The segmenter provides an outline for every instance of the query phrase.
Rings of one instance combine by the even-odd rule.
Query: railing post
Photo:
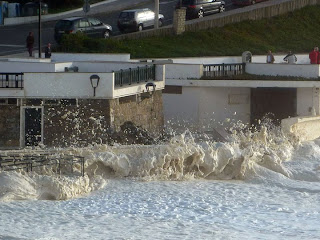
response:
[[[6,74],[6,88],[9,88],[9,74]]]
[[[124,85],[123,84],[123,71],[121,68],[120,73],[120,86]]]
[[[223,62],[222,67],[222,73],[224,77],[225,75],[225,64]]]
[[[140,69],[138,65],[137,70],[137,83],[141,82],[140,81]]]
[[[133,69],[129,68],[129,85],[133,84],[132,83],[132,70]]]

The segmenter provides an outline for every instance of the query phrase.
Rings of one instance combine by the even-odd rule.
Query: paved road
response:
[[[33,31],[35,38],[35,46],[38,46],[38,23],[31,23],[29,24],[18,25],[12,26],[4,26],[0,27],[0,56],[8,55],[12,54],[19,53],[26,51],[25,46],[25,40],[27,36],[29,31]],[[96,8],[91,10],[89,14],[112,26],[114,31],[114,35],[118,35],[120,33],[117,27],[117,21],[120,11],[124,9],[135,8],[147,8],[154,9],[154,0],[145,0],[142,5],[133,5],[134,0],[124,0],[118,1],[112,0],[109,7],[102,12],[103,7]],[[174,10],[177,0],[160,0],[160,12],[165,16],[165,20],[164,25],[172,24]],[[45,45],[49,42],[55,43],[53,36],[55,21],[42,22],[42,44]],[[226,4],[226,11],[236,8],[231,2],[231,0],[225,0]]]

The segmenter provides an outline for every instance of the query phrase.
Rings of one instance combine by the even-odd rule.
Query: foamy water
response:
[[[78,149],[61,149],[60,151],[84,156],[86,160],[86,177],[58,176],[47,171],[44,173],[0,172],[0,239],[230,239],[319,239],[320,233],[318,226],[320,219],[320,140],[298,144],[292,142],[276,130],[272,131],[263,128],[260,132],[237,134],[231,141],[226,143],[206,141],[196,142],[190,133],[178,135],[168,143],[150,146],[113,146],[99,145]]]

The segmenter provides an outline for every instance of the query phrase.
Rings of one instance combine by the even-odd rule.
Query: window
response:
[[[71,29],[72,25],[72,21],[66,20],[61,20],[57,22],[56,27],[57,29],[62,30],[62,31]]]
[[[90,27],[89,26],[89,24],[87,20],[83,19],[81,19],[79,23],[79,27],[82,28]]]
[[[60,101],[61,105],[67,106],[76,105],[77,105],[77,99],[61,99]]]
[[[44,99],[44,104],[47,105],[59,105],[60,103],[60,101],[56,99],[46,99],[45,101]]]
[[[17,99],[15,98],[9,98],[8,100],[8,104],[16,105],[17,103]]]
[[[42,99],[27,99],[26,103],[28,104],[26,105],[33,106],[38,106],[42,105]]]
[[[195,4],[195,0],[182,0],[182,4],[186,5],[190,5]]]
[[[134,12],[121,12],[121,13],[119,17],[119,18],[126,19],[133,19],[134,17]]]
[[[93,26],[98,26],[103,24],[99,21],[99,20],[91,18],[87,20],[89,21],[89,23]]]

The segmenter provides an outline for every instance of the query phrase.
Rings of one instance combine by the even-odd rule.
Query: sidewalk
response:
[[[150,2],[153,0],[105,0],[105,1],[90,5],[90,11],[86,15],[92,15],[100,13],[110,13],[110,12],[123,10],[129,8],[131,8],[144,3]],[[59,20],[59,19],[68,17],[79,16],[86,16],[82,8],[76,9],[60,13],[43,15],[41,18],[42,22],[53,21]],[[38,16],[30,16],[26,17],[6,18],[4,20],[4,25],[0,25],[0,26],[17,25],[31,23],[38,22]]]

